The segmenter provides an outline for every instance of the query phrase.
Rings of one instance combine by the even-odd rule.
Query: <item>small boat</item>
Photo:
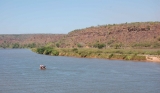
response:
[[[46,69],[46,66],[42,65],[40,65],[40,69],[42,69],[42,70]]]

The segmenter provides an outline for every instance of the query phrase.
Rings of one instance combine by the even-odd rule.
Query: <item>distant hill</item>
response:
[[[66,48],[86,47],[88,48],[91,47],[96,47],[96,45],[100,45],[102,44],[106,46],[106,47],[121,48],[127,47],[142,48],[160,48],[160,22],[136,22],[134,23],[112,24],[96,26],[94,28],[94,26],[82,29],[78,29],[70,32],[67,34],[29,34],[9,35],[0,35],[0,47],[9,47],[13,48],[20,47],[37,47],[46,45],[55,47]]]
[[[155,48],[160,47],[160,22],[136,22],[134,23],[115,24],[109,25],[111,24],[105,25],[103,25],[94,27],[94,26],[82,29],[78,29],[68,33],[68,34],[61,42],[61,47],[78,47],[76,46],[83,47],[94,47],[95,44],[105,44],[107,48],[108,47],[113,47],[117,48],[124,47],[148,47]]]
[[[0,47],[5,48],[25,48],[30,47],[28,48],[37,47],[44,46],[49,43],[52,43],[57,42],[57,41],[65,36],[65,34],[7,34],[5,35],[0,35]]]

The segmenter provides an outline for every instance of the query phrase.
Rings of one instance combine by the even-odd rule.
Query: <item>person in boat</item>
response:
[[[42,65],[40,65],[40,69],[46,69],[46,66]]]

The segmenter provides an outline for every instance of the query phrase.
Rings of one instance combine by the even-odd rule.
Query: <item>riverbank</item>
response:
[[[36,53],[48,55],[59,56],[68,56],[72,57],[87,58],[93,58],[108,59],[125,60],[143,61],[154,62],[160,62],[160,53],[159,49],[104,49],[88,48],[55,48],[47,47],[43,47],[41,48],[35,48],[31,50],[35,52],[36,52]]]
[[[160,56],[154,55],[146,55],[146,60],[152,62],[160,62]]]

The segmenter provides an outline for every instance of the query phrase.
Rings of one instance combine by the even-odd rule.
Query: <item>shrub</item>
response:
[[[99,49],[101,49],[106,46],[105,44],[101,43],[97,43],[92,46]]]
[[[73,48],[72,51],[76,53],[78,53],[78,49],[77,48]]]
[[[156,48],[160,48],[160,43],[159,42],[155,42],[154,44],[153,42],[153,47]]]
[[[80,48],[83,47],[82,45],[78,43],[77,46],[78,47]]]
[[[101,49],[107,45],[104,44],[99,44],[98,48]]]
[[[110,54],[108,58],[111,59],[113,55],[114,54]]]
[[[123,54],[123,52],[119,50],[115,51],[115,53]]]
[[[57,42],[56,45],[59,49],[60,45],[59,42],[58,44]]]
[[[106,43],[109,45],[111,44],[114,43],[114,40],[111,40]]]
[[[37,51],[36,52],[40,54],[43,54],[45,50],[45,47],[40,47],[42,48],[37,48]]]
[[[84,52],[80,52],[79,55],[82,57],[86,57],[88,55]]]
[[[20,47],[19,43],[15,43],[15,45],[14,43],[12,48],[19,48]]]
[[[51,55],[58,56],[59,54],[60,53],[56,50],[52,50]]]
[[[40,47],[42,48],[37,48],[37,51],[36,52],[40,54],[51,55],[58,56],[59,54],[59,52],[53,48],[49,47]]]
[[[131,55],[127,55],[125,58],[125,60],[131,60],[132,58],[132,56]]]
[[[157,50],[157,55],[160,55],[160,49],[158,52]]]
[[[133,59],[131,60],[140,60],[138,61],[142,60],[146,60],[146,57],[144,56],[135,56],[131,58]]]
[[[46,48],[44,52],[44,54],[49,55],[51,54],[52,50],[51,48]]]
[[[151,44],[149,43],[138,43],[136,44],[135,44],[131,47],[151,47]]]
[[[30,48],[35,48],[36,46],[36,44],[34,43],[30,44],[28,44],[27,47]]]
[[[119,59],[125,59],[126,55],[113,55],[112,58]]]

